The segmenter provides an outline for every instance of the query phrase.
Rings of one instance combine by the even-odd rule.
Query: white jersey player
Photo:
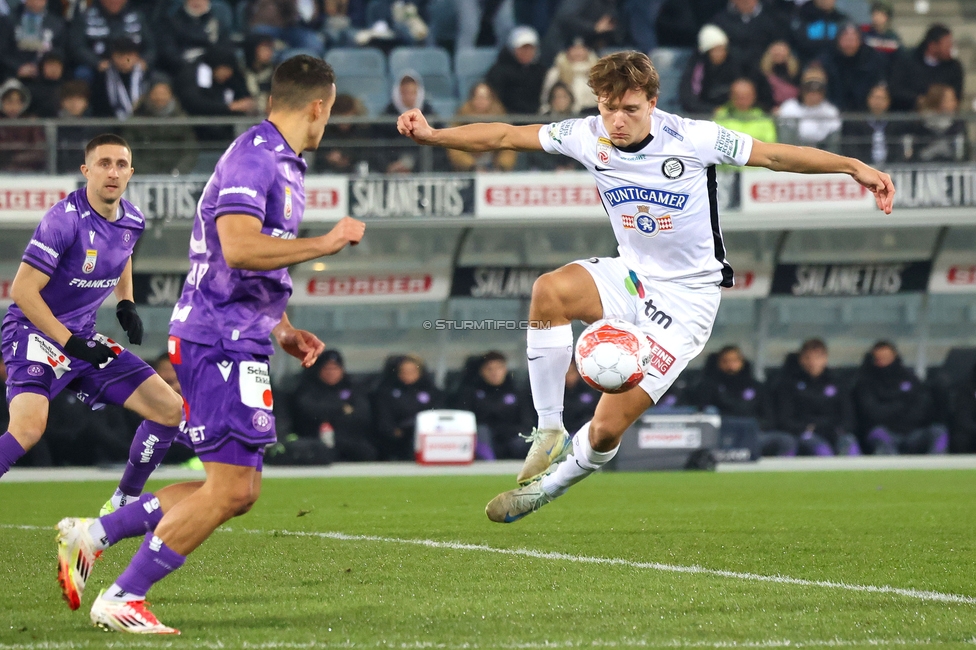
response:
[[[398,131],[419,143],[474,152],[507,149],[565,154],[583,164],[594,176],[618,242],[618,257],[580,260],[541,276],[534,284],[529,316],[531,322],[549,322],[550,329],[530,329],[527,334],[527,357],[533,400],[540,421],[528,439],[533,443],[517,481],[524,487],[500,494],[487,505],[490,520],[509,524],[538,509],[608,462],[615,455],[624,431],[662,396],[708,340],[720,302],[721,287],[732,287],[735,274],[728,263],[719,222],[715,165],[729,164],[803,173],[846,173],[875,194],[878,207],[890,214],[895,190],[888,175],[853,159],[810,148],[765,143],[707,121],[688,120],[656,109],[659,78],[647,56],[637,52],[620,52],[601,58],[590,71],[589,83],[597,97],[600,115],[545,125],[514,126],[502,123],[477,124],[433,130],[418,109],[399,116]],[[652,340],[652,369],[636,388],[621,394],[603,394],[592,419],[571,439],[562,424],[564,376],[573,354],[572,319],[592,322],[604,318],[621,318],[634,323]]]

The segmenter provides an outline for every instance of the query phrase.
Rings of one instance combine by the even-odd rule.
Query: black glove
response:
[[[118,302],[116,311],[118,320],[126,333],[130,344],[137,345],[141,344],[143,337],[143,324],[136,310],[135,302],[128,300],[122,300]]]
[[[117,354],[109,347],[95,340],[87,340],[76,335],[72,335],[64,346],[64,350],[70,357],[79,359],[88,363],[96,368],[100,367],[110,359],[117,358]]]

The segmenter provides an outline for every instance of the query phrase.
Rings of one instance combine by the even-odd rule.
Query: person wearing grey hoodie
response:
[[[29,117],[27,112],[31,98],[29,91],[21,82],[15,79],[9,79],[0,86],[0,172],[37,172],[44,171],[46,167],[46,148],[43,128],[38,125],[6,125],[1,122]]]

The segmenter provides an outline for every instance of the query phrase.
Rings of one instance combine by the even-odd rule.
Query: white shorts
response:
[[[721,288],[716,284],[691,287],[671,282],[650,280],[629,270],[620,258],[602,257],[574,261],[590,273],[597,287],[603,307],[603,318],[619,318],[634,324],[650,337],[652,344],[651,369],[639,385],[656,404],[692,359],[700,354],[710,336],[721,298]]]

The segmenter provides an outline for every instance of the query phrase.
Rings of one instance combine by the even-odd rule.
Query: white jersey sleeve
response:
[[[691,142],[705,166],[720,164],[726,164],[740,166],[745,166],[751,155],[753,144],[753,138],[743,133],[731,130],[710,121],[692,120],[686,120],[686,132],[690,137]]]
[[[583,133],[586,129],[585,119],[569,119],[559,122],[555,122],[540,128],[539,135],[540,143],[546,152],[552,154],[561,154],[580,161],[583,151]]]

